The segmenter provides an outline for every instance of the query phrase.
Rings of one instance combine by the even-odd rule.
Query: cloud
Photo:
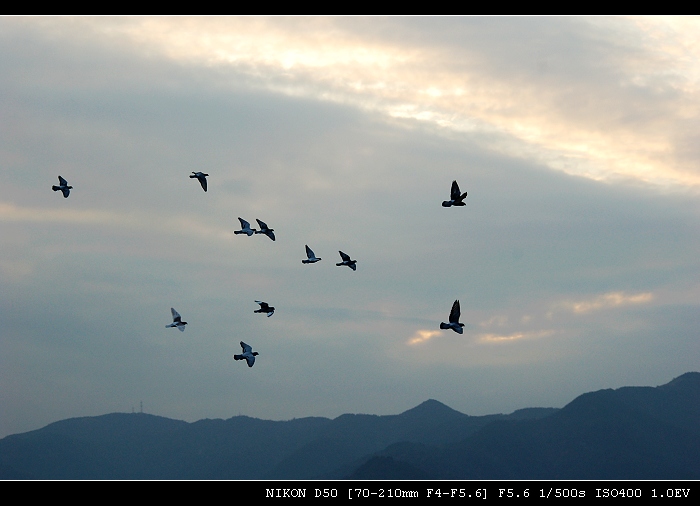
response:
[[[411,345],[415,345],[424,343],[441,334],[441,331],[433,330],[417,330],[413,336],[408,340],[407,344]]]
[[[510,334],[498,334],[488,333],[479,335],[479,341],[490,343],[495,343],[513,341],[524,339],[529,339],[545,337],[553,335],[556,332],[553,330],[543,330],[539,331],[528,331],[514,332]]]
[[[446,18],[418,19],[266,18],[148,17],[140,18],[20,19],[23,28],[38,27],[55,37],[71,39],[91,37],[107,45],[169,60],[193,69],[212,69],[223,86],[247,87],[344,104],[391,119],[407,120],[434,127],[436,132],[477,136],[482,144],[499,152],[537,160],[552,169],[597,180],[636,180],[657,186],[700,188],[697,149],[692,135],[700,115],[700,43],[696,34],[699,21],[676,18],[526,18],[504,19]]]
[[[565,302],[560,305],[578,314],[583,314],[599,310],[623,306],[649,303],[654,298],[652,292],[645,292],[634,294],[627,294],[620,291],[603,294],[590,299],[571,302]]]

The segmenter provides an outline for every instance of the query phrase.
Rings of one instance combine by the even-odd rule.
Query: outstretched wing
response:
[[[67,188],[61,188],[64,198],[68,198],[70,193],[70,190]]]
[[[449,318],[450,323],[457,323],[459,322],[460,314],[460,305],[459,300],[455,300],[452,307]]]
[[[206,178],[202,175],[203,176],[198,176],[198,179],[201,184],[202,187],[205,192],[207,191],[207,182]]]
[[[252,353],[245,356],[248,366],[251,367],[254,365],[255,359],[255,357]]]
[[[240,344],[242,348],[242,352],[245,353],[252,353],[252,347],[242,341],[241,340]]]
[[[59,175],[58,177],[59,181],[59,184],[62,186],[67,186],[68,184],[66,180]]]
[[[242,229],[245,229],[250,228],[250,223],[243,219],[239,217],[238,218],[238,219],[241,225]]]
[[[174,322],[178,322],[181,321],[181,317],[179,313],[173,308],[171,308],[171,311],[173,319]]]
[[[451,199],[454,200],[459,200],[461,195],[460,190],[458,184],[455,179],[453,180],[451,188]]]
[[[307,257],[310,259],[315,257],[314,252],[307,246],[309,245],[305,245]]]
[[[339,251],[339,253],[343,261],[351,261],[351,260],[350,256],[341,251]]]
[[[261,228],[262,229],[267,229],[268,227],[265,223],[258,219],[256,219],[257,222]]]
[[[260,305],[262,311],[267,312],[270,310],[270,307],[268,303],[261,301],[254,301]]]

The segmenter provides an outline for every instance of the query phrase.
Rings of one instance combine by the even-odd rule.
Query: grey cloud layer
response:
[[[446,131],[413,118],[387,120],[385,113],[304,94],[298,96],[252,85],[266,79],[243,70],[163,57],[158,50],[139,52],[123,33],[124,20],[41,20],[51,31],[29,20],[5,18],[0,43],[1,138],[0,247],[0,308],[4,321],[0,337],[0,403],[8,407],[0,418],[1,434],[32,429],[59,418],[128,409],[142,399],[148,411],[184,419],[244,414],[277,419],[348,412],[395,413],[433,397],[470,414],[506,411],[532,405],[561,405],[582,391],[625,384],[659,384],[691,368],[700,351],[692,338],[696,320],[698,211],[694,194],[631,183],[603,183],[554,171],[539,160],[494,150],[483,132]],[[575,76],[575,67],[590,68],[605,48],[621,59],[637,49],[603,36],[583,20],[341,19],[315,22],[347,31],[350,40],[387,41],[408,54],[429,39],[431,51],[482,58],[480,72],[511,77],[547,103],[556,103]],[[533,49],[533,75],[525,61],[509,75],[507,52],[529,33],[542,39],[571,41]],[[410,345],[417,333],[437,330],[455,298],[460,298],[465,336],[439,334]],[[277,240],[233,235],[239,217],[263,220],[275,229]],[[236,367],[231,357],[242,339],[261,353],[254,369]],[[453,178],[469,193],[465,209],[442,209]],[[255,22],[290,32],[304,26],[303,20],[260,19]],[[165,329],[172,305],[189,323],[186,333]],[[566,115],[605,131],[606,120],[599,104],[588,109],[592,120]],[[49,191],[59,173],[75,187],[68,200]],[[340,249],[358,260],[358,272],[335,266]],[[602,307],[617,292],[628,298],[650,292],[651,298]],[[278,308],[270,319],[253,314],[258,298]],[[207,194],[187,175],[199,169],[210,174]],[[583,301],[601,308],[580,315],[561,303]],[[609,68],[588,76],[591,91],[609,81]],[[312,266],[301,265],[306,243],[324,260]],[[660,115],[671,109],[662,99],[652,104]],[[542,76],[536,68],[538,57],[550,63]],[[71,35],[70,22],[91,29]],[[484,339],[485,334],[513,339]]]

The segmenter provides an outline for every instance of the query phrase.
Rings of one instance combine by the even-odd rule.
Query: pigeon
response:
[[[233,360],[246,360],[249,367],[253,367],[255,360],[255,356],[260,354],[257,352],[253,352],[251,346],[241,341],[240,344],[243,353],[239,355],[234,353]]]
[[[173,323],[168,325],[166,325],[166,328],[174,327],[178,328],[181,332],[184,332],[186,323],[188,322],[183,322],[179,313],[173,308],[171,308],[171,311],[173,319]]]
[[[345,265],[349,267],[354,271],[356,270],[356,265],[357,261],[355,260],[351,260],[350,256],[346,254],[341,251],[339,251],[339,253],[343,261],[339,263],[336,263],[336,266],[341,266]]]
[[[234,231],[234,234],[248,234],[246,235],[251,236],[258,231],[255,230],[257,229],[251,229],[250,227],[250,223],[240,217],[238,218],[241,224],[241,230],[238,230]]]
[[[443,201],[442,204],[443,207],[459,206],[463,206],[467,205],[462,201],[467,197],[467,192],[461,193],[458,185],[455,179],[451,187],[451,199],[448,201]]]
[[[63,194],[64,198],[68,198],[70,191],[73,187],[68,185],[67,181],[59,175],[58,177],[59,181],[59,186],[53,185],[52,188],[53,191],[57,191],[61,190]]]
[[[206,177],[210,175],[200,172],[192,172],[193,175],[191,175],[188,177],[198,179],[202,187],[205,192],[207,191],[207,182]]]
[[[267,313],[268,318],[274,314],[275,308],[268,305],[268,303],[261,301],[254,301],[260,305],[260,309],[253,311],[256,313]]]
[[[455,300],[452,307],[449,317],[449,323],[441,322],[440,327],[442,329],[450,329],[462,335],[464,324],[459,323],[460,313],[460,305],[459,300]]]
[[[267,224],[258,219],[256,219],[260,227],[260,231],[256,230],[254,234],[264,234],[268,236],[271,240],[275,241],[274,229],[268,228]]]
[[[306,251],[306,252],[308,259],[306,260],[302,260],[303,265],[304,264],[309,264],[317,262],[321,260],[321,258],[317,258],[314,253],[308,246],[309,245],[305,245]]]

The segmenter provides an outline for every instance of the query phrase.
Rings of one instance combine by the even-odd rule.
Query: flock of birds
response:
[[[256,218],[260,230],[251,228],[249,222],[239,217],[241,229],[235,230],[234,234],[245,234],[250,237],[255,234],[263,234],[268,236],[271,240],[275,241],[274,229],[269,228],[267,224]],[[450,329],[460,334],[463,333],[464,324],[459,322],[460,316],[460,301],[455,299],[449,315],[449,323],[441,322],[440,329]],[[464,200],[467,196],[467,191],[462,194],[456,180],[451,184],[450,200],[442,202],[442,207],[465,206]],[[260,353],[252,351],[251,346],[241,341],[242,353],[233,355],[234,360],[245,360],[250,368],[255,364],[255,357]],[[177,328],[183,333],[188,322],[183,321],[181,316],[175,309],[171,308],[173,322],[164,327],[169,328]],[[52,185],[52,191],[62,191],[64,198],[68,198],[73,187],[69,186],[67,181],[59,175],[59,185]],[[342,260],[335,266],[347,266],[356,272],[357,262],[344,252],[338,251]],[[275,308],[265,301],[254,301],[261,307],[253,313],[263,313],[270,317],[274,314]],[[202,172],[192,172],[190,178],[198,180],[202,188],[206,192],[208,187],[206,178],[210,175]],[[321,261],[309,246],[305,245],[307,260],[302,260],[302,264],[311,264]]]

